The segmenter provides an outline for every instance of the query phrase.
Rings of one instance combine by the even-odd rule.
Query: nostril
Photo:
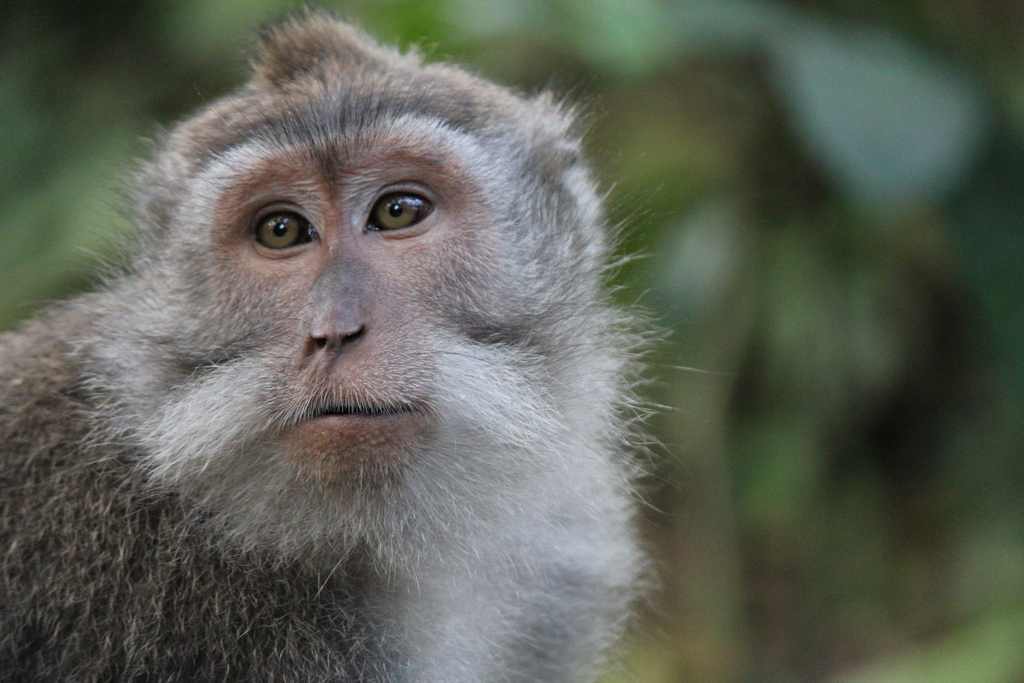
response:
[[[349,333],[342,333],[323,335],[316,335],[309,337],[308,346],[311,353],[319,351],[339,351],[359,340],[365,333],[365,326],[360,326],[356,331]]]
[[[365,326],[360,326],[356,331],[343,336],[341,340],[343,344],[350,344],[356,341],[362,337],[365,331]]]

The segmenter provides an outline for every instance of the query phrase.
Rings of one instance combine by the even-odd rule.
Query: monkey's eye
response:
[[[285,249],[303,243],[311,242],[316,235],[316,231],[306,219],[296,213],[283,211],[270,214],[262,218],[256,226],[256,238],[259,243],[271,249]]]
[[[371,212],[368,228],[375,230],[396,230],[408,227],[424,219],[433,210],[433,205],[426,199],[417,195],[400,193],[394,193],[381,198],[374,206]]]

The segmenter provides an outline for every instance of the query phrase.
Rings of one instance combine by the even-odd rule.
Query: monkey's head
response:
[[[492,514],[513,514],[529,503],[518,485],[506,499],[485,492],[562,467],[557,454],[573,443],[616,439],[623,359],[616,314],[603,304],[600,289],[606,246],[599,199],[582,160],[571,116],[545,96],[526,98],[448,65],[423,65],[419,56],[379,46],[349,26],[315,12],[286,22],[264,34],[249,84],[169,131],[137,178],[135,200],[141,239],[126,274],[110,284],[87,352],[95,364],[95,390],[107,398],[113,432],[126,436],[140,450],[139,465],[153,485],[173,489],[245,546],[269,542],[285,553],[310,541],[344,545],[401,529],[406,519],[435,516],[457,526],[459,507],[488,505]]]

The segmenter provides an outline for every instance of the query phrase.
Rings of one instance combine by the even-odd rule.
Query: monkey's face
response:
[[[453,69],[424,67],[416,60],[364,47],[371,61],[328,64],[312,50],[313,71],[271,75],[213,106],[175,129],[143,176],[143,229],[152,244],[122,284],[123,308],[107,315],[96,355],[119,370],[122,417],[113,430],[134,435],[153,481],[202,498],[230,531],[250,543],[269,538],[280,547],[336,535],[339,525],[365,537],[359,527],[388,515],[455,520],[447,491],[488,487],[480,503],[492,511],[502,505],[493,494],[496,481],[527,479],[554,465],[550,454],[576,438],[597,438],[605,423],[592,417],[612,404],[622,359],[610,356],[603,338],[615,326],[598,300],[605,243],[598,199],[569,131],[570,119],[547,99],[526,100]]]
[[[246,142],[224,155],[196,177],[195,186],[215,189],[197,194],[199,201],[186,209],[211,216],[206,240],[199,230],[193,238],[189,292],[201,311],[203,301],[212,301],[214,318],[199,322],[204,331],[216,329],[227,343],[245,337],[259,354],[278,354],[265,360],[276,387],[266,399],[278,417],[272,440],[280,444],[282,456],[302,474],[327,483],[342,483],[357,477],[400,470],[404,460],[431,440],[437,415],[432,394],[437,385],[438,357],[456,347],[453,319],[465,315],[464,298],[486,298],[501,281],[502,263],[491,254],[499,250],[497,207],[452,144],[459,137],[423,121],[407,117],[382,129],[370,130],[326,146],[268,144],[264,139]],[[462,264],[487,262],[495,282],[468,284],[476,275]]]

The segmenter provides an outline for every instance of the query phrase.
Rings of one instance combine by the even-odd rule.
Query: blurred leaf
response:
[[[989,617],[927,648],[888,662],[870,665],[863,670],[833,679],[833,683],[1019,683],[1024,677],[1024,614],[1017,613]]]
[[[673,44],[679,52],[744,52],[763,47],[776,36],[790,32],[803,21],[803,17],[783,3],[759,2],[755,0],[688,0],[669,4],[667,11],[667,24],[671,26]]]
[[[344,1],[334,0],[328,4],[343,16],[352,18],[383,42],[406,45],[414,43],[426,49],[428,55],[435,42],[443,38],[446,46],[458,40],[459,23],[450,24],[450,2],[446,0],[362,0]]]
[[[821,24],[807,22],[799,29],[778,37],[772,45],[777,83],[795,121],[794,130],[823,166],[862,200],[888,211],[932,199],[961,179],[978,155],[985,136],[987,116],[975,90],[952,71],[889,34],[878,31],[854,30],[838,31]]]
[[[1020,542],[1020,521],[1012,518],[995,519],[991,517],[983,523],[968,526],[961,536],[956,550],[954,573],[959,600],[977,609],[998,609],[1007,604],[1024,605],[1024,584],[1020,581],[1024,573],[1024,546]]]
[[[248,45],[253,31],[256,27],[288,9],[301,6],[296,0],[185,0],[166,3],[166,15],[161,23],[169,46],[174,52],[190,62],[199,65],[220,62],[226,66],[232,65],[230,60],[224,60],[225,56],[237,56],[240,50]]]
[[[738,497],[742,522],[746,528],[775,537],[788,535],[803,526],[807,515],[812,513],[818,500],[824,469],[824,454],[812,419],[765,419],[760,424],[747,426],[739,437],[740,447],[750,456],[745,459],[743,471],[737,474],[739,485]]]
[[[566,22],[564,36],[575,41],[581,54],[604,69],[629,75],[639,75],[649,72],[663,61],[670,47],[663,14],[662,3],[657,0],[574,0],[568,4],[573,21]]]
[[[77,282],[94,269],[113,246],[112,237],[124,226],[115,189],[124,172],[123,160],[129,157],[135,139],[130,131],[113,129],[104,136],[96,135],[89,139],[90,148],[61,166],[44,185],[31,192],[23,193],[5,215],[9,221],[7,241],[16,248],[0,250],[0,271],[4,273],[5,291],[0,303],[0,327],[44,303],[46,299],[59,295],[69,282]]]
[[[763,274],[751,284],[758,289],[764,309],[762,323],[766,379],[774,396],[772,403],[807,412],[822,420],[846,401],[849,356],[848,321],[844,274],[823,240],[809,239],[811,227],[799,225],[763,240]]]
[[[1021,301],[1024,290],[1024,234],[1022,218],[1024,211],[1024,143],[1000,130],[991,152],[985,160],[980,171],[952,206],[954,238],[952,245],[964,267],[964,272],[974,285],[972,293],[982,305],[993,337],[1006,363],[1000,371],[1009,373],[1019,396],[1024,398],[1024,306]]]
[[[535,32],[539,26],[550,25],[552,21],[550,8],[539,0],[452,0],[443,6],[444,14],[451,26],[456,27],[463,35],[479,40],[511,33]]]
[[[668,308],[685,320],[710,308],[726,295],[741,266],[745,241],[738,203],[733,196],[726,199],[704,203],[670,234],[671,243],[660,253],[658,270],[661,274],[655,292]]]

